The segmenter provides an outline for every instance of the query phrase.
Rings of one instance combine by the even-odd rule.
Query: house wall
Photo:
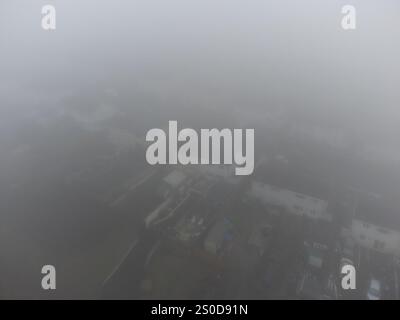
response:
[[[400,256],[400,232],[398,231],[392,230],[374,225],[358,219],[353,219],[352,226],[352,236],[356,242],[361,246],[370,249],[376,250],[380,252],[397,255]]]

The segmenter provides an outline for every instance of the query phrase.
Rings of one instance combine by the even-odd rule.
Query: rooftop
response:
[[[176,170],[174,170],[165,177],[164,177],[163,181],[167,183],[169,185],[175,188],[182,184],[185,180],[186,179],[186,175],[180,171]]]

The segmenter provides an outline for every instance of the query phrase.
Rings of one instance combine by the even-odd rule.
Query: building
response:
[[[355,242],[362,247],[377,251],[382,253],[394,255],[400,257],[400,213],[389,207],[388,203],[379,198],[374,197],[359,199],[352,222],[351,227],[351,233]]]
[[[312,243],[305,242],[305,247],[307,255],[307,264],[310,270],[312,270],[318,272],[322,269],[324,262],[327,250],[327,246],[319,243],[314,242]]]
[[[312,219],[319,219],[327,221],[331,221],[331,216],[327,210],[328,205],[327,201],[301,193],[267,184],[261,183],[256,181],[252,183],[249,195],[260,200],[263,204],[277,206],[283,208],[290,213],[301,216],[305,216]]]
[[[185,192],[187,185],[188,181],[187,177],[182,171],[174,170],[164,177],[161,182],[159,188],[158,186],[157,192],[159,195],[165,199],[174,194],[182,194]]]
[[[326,273],[325,263],[328,253],[328,249],[327,245],[315,242],[306,242],[304,243],[306,254],[306,262],[304,270],[297,287],[297,294],[299,298],[308,299],[337,299],[338,297],[337,279],[333,273]]]
[[[302,216],[317,220],[332,222],[332,217],[328,211],[328,199],[330,199],[331,191],[330,184],[325,180],[316,178],[311,172],[305,172],[297,166],[290,165],[290,161],[283,155],[278,155],[272,161],[261,163],[257,170],[257,180],[252,182],[248,195],[261,201],[264,205],[282,209],[287,212],[298,216]]]

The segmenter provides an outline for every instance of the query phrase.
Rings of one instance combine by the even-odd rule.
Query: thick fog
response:
[[[104,191],[101,185],[138,174],[147,167],[143,143],[146,132],[152,128],[165,128],[170,120],[178,120],[180,127],[207,128],[255,128],[255,161],[282,153],[303,172],[311,172],[329,183],[384,197],[400,216],[398,197],[400,186],[400,1],[355,0],[350,2],[357,8],[357,28],[348,32],[341,27],[343,1],[235,0],[157,0],[126,1],[122,0],[1,0],[0,5],[0,275],[0,298],[68,297],[89,298],[98,297],[99,287],[135,238],[136,221],[91,201]],[[101,177],[94,172],[91,185],[67,188],[65,183],[93,165],[102,154],[112,154],[115,150],[134,153],[115,162],[112,177]],[[41,267],[46,264],[56,264],[59,290],[52,296],[40,289]],[[41,7],[50,3],[56,8],[57,26],[55,31],[44,31],[41,26]],[[132,201],[128,210],[135,210],[141,203]]]

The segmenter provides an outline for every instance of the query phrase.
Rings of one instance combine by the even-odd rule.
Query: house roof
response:
[[[175,188],[182,184],[185,180],[186,179],[186,175],[180,171],[174,170],[165,177],[164,178],[163,180],[169,185]]]

